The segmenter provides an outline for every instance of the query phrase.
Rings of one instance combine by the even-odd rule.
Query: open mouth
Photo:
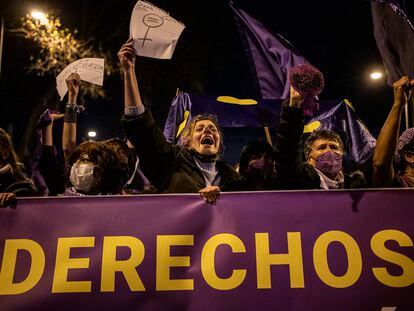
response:
[[[206,145],[214,145],[214,141],[212,137],[208,136],[206,136],[201,140],[201,144]]]

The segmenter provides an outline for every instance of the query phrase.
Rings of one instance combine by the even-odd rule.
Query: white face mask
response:
[[[72,165],[70,175],[70,181],[77,191],[88,192],[94,187],[96,183],[96,179],[93,175],[94,165],[89,163],[76,163]]]

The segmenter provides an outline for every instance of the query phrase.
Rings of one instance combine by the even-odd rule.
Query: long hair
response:
[[[125,141],[119,138],[112,138],[102,142],[107,146],[114,151],[119,161],[119,163],[122,167],[123,171],[123,177],[122,175],[123,184],[125,184],[135,171],[136,158],[132,158],[131,155],[130,149]]]
[[[197,122],[205,120],[208,120],[212,122],[216,127],[217,128],[220,139],[220,144],[218,154],[221,155],[224,151],[223,137],[223,133],[218,121],[217,116],[213,115],[201,114],[196,116],[190,121],[189,125],[185,128],[181,137],[181,145],[186,148],[190,149],[191,141],[194,131]]]
[[[8,133],[1,128],[0,129],[0,152],[1,160],[5,162],[10,165],[12,169],[12,173],[13,177],[19,181],[26,180],[28,179],[23,175],[23,174],[19,168],[23,165],[19,163],[18,158],[13,148],[11,138]]]

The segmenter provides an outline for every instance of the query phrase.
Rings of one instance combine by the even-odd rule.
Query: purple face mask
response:
[[[259,170],[263,170],[265,166],[265,161],[264,157],[262,157],[259,159],[254,160],[249,163],[249,167],[253,167],[255,169]]]
[[[261,176],[269,174],[271,171],[271,163],[264,157],[259,158],[261,159],[256,159],[249,162],[248,169],[248,174],[251,176]]]
[[[342,164],[343,156],[332,151],[329,151],[319,156],[316,160],[316,168],[323,173],[328,177],[331,179],[335,179],[341,170],[342,168]]]

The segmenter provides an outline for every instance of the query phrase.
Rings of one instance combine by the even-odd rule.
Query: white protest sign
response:
[[[56,87],[62,101],[68,89],[66,83],[66,78],[72,73],[78,73],[82,81],[88,82],[102,86],[104,77],[104,58],[83,58],[72,63],[60,72],[56,79]]]
[[[154,58],[163,59],[171,59],[178,40],[185,27],[184,25],[173,18],[166,12],[160,9],[148,2],[140,0],[136,4],[132,13],[130,25],[130,35],[134,40],[134,45],[137,55]]]

